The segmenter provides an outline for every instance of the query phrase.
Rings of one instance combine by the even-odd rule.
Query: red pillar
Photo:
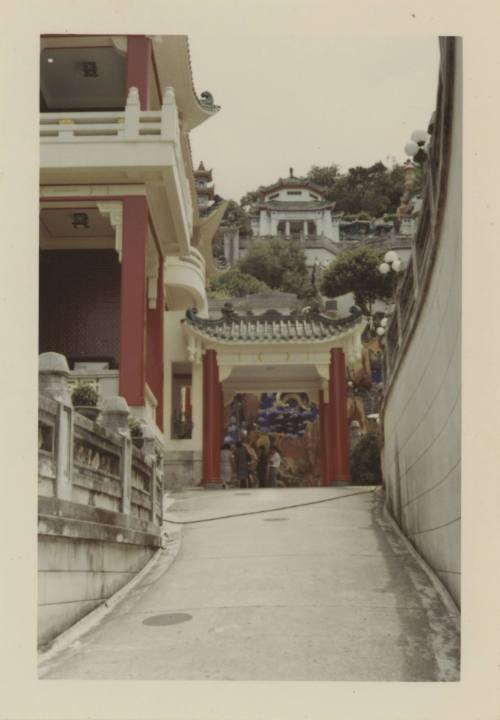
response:
[[[145,398],[146,318],[146,249],[148,218],[147,199],[140,196],[130,196],[123,199],[123,228],[121,278],[120,335],[120,369],[119,392],[127,401],[129,405],[144,406]]]
[[[136,87],[139,93],[141,111],[149,109],[149,94],[151,63],[152,51],[151,40],[144,36],[128,36],[127,41],[126,85],[126,95],[127,97],[130,87]]]
[[[347,415],[347,386],[345,356],[341,348],[333,348],[331,352],[330,375],[330,401],[332,424],[332,484],[350,483],[348,426]]]
[[[331,485],[332,472],[331,471],[331,439],[332,435],[331,418],[331,409],[329,403],[325,403],[323,391],[320,391],[319,396],[320,447],[321,467],[321,486],[327,486]]]
[[[185,390],[184,411],[185,419],[190,422],[192,421],[192,408],[191,391],[191,387],[187,386]]]
[[[207,350],[203,356],[203,448],[202,483],[206,486],[221,486],[220,467],[220,451],[221,397],[216,354],[215,350]]]
[[[146,363],[146,380],[157,401],[156,416],[156,422],[159,428],[163,430],[163,398],[164,376],[164,297],[163,274],[163,260],[160,255],[158,259],[157,299],[155,308],[147,310],[147,340]]]

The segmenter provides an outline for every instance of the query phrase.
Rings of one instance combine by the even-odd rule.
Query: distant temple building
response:
[[[280,178],[277,182],[269,186],[258,188],[261,198],[251,211],[251,229],[254,237],[277,236],[288,237],[302,242],[310,238],[323,238],[332,242],[339,242],[339,218],[333,217],[335,203],[325,200],[325,189],[305,178],[298,178],[293,175],[293,168],[290,168],[290,176],[285,179]]]
[[[325,199],[325,189],[308,179],[295,177],[291,167],[289,177],[279,179],[271,185],[259,188],[260,198],[249,211],[251,233],[250,237],[240,237],[239,228],[228,222],[223,230],[224,240],[224,254],[227,262],[231,265],[235,264],[248,250],[252,242],[261,238],[280,237],[298,241],[303,245],[307,264],[310,268],[317,264],[328,265],[340,250],[340,217],[334,214],[335,203]]]
[[[214,199],[214,188],[212,176],[212,170],[206,170],[202,161],[201,161],[197,170],[194,171],[195,185],[196,192],[199,211],[203,214],[208,209],[210,204]]]

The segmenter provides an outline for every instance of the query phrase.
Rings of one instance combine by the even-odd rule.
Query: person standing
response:
[[[232,478],[233,459],[233,455],[231,451],[228,443],[224,443],[221,450],[221,457],[220,461],[221,473],[221,477],[223,484],[224,488],[226,488],[230,485]]]
[[[269,472],[270,486],[275,488],[277,485],[277,481],[279,470],[281,463],[281,457],[279,452],[276,447],[272,447],[270,451],[269,464]]]
[[[237,441],[234,451],[234,459],[236,475],[240,488],[248,488],[249,472],[249,456],[241,441]]]
[[[260,446],[259,448],[256,468],[257,476],[257,487],[266,487],[267,483],[268,465],[268,459],[265,446]]]

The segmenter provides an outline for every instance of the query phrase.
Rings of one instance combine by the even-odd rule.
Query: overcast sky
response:
[[[403,148],[413,130],[426,127],[435,106],[439,55],[437,37],[378,37],[293,34],[205,34],[190,31],[189,37],[194,81],[197,94],[208,89],[221,109],[219,114],[192,131],[190,136],[195,166],[202,160],[213,172],[216,192],[224,197],[239,200],[244,193],[287,175],[290,166],[296,175],[305,175],[312,165],[339,164],[343,171],[354,165],[367,165],[380,160],[390,164],[393,158],[400,162],[406,159]]]

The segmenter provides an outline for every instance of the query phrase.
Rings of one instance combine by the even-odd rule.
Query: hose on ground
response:
[[[375,492],[376,487],[371,488],[373,489],[361,491],[325,498],[318,500],[282,506],[266,509],[236,513],[207,518],[203,518],[195,520],[178,521],[165,518],[165,522],[177,525],[188,525],[201,523],[246,516],[256,515],[303,507],[347,498],[359,495],[369,494]]]

